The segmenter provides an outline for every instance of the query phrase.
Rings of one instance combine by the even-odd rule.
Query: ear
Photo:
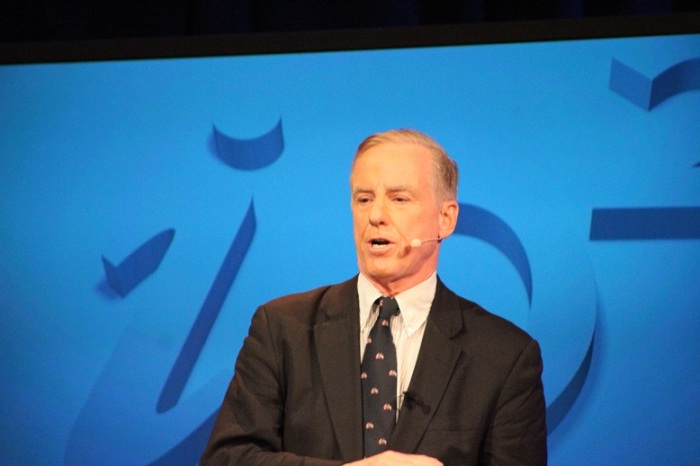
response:
[[[459,210],[459,205],[456,200],[451,200],[447,201],[444,201],[441,206],[439,216],[439,230],[440,238],[447,238],[452,234],[456,226]]]

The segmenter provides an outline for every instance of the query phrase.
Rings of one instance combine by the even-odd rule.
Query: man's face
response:
[[[449,236],[454,229],[457,215],[457,203],[453,201],[438,202],[435,192],[435,170],[429,150],[417,144],[384,143],[366,150],[356,161],[351,176],[351,206],[353,215],[354,237],[360,271],[372,281],[383,293],[394,295],[419,283],[427,278],[436,270],[439,246],[437,241],[426,242],[418,248],[411,248],[410,244],[413,239],[423,240]]]

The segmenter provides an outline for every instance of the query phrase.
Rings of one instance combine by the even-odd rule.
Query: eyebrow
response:
[[[405,197],[414,201],[421,199],[421,197],[417,192],[417,190],[408,185],[398,185],[400,186],[389,187],[383,195],[391,198],[398,196]],[[351,196],[351,200],[354,202],[362,196],[370,196],[375,199],[377,195],[375,190],[359,187],[352,191]]]
[[[354,196],[354,195],[368,193],[373,193],[373,190],[367,188],[359,187],[353,189],[351,194]]]
[[[400,185],[392,187],[391,187],[386,191],[390,193],[403,192],[407,192],[412,193],[416,190],[415,189],[409,185]]]

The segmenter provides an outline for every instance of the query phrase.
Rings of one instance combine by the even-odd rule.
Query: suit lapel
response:
[[[355,278],[330,289],[321,301],[319,323],[313,328],[324,393],[329,404],[329,409],[338,445],[344,458],[361,458],[363,450],[362,423],[362,406],[360,382],[359,337],[359,308]]]
[[[389,445],[391,449],[413,453],[419,443],[440,402],[462,350],[451,341],[451,337],[462,329],[462,318],[457,297],[438,280],[438,286],[426,327],[419,355],[411,382],[400,413],[397,425]]]

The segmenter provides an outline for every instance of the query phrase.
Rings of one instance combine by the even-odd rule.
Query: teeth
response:
[[[390,244],[389,241],[379,239],[381,240],[372,240],[371,242],[371,246],[374,248],[382,248],[386,247]]]

